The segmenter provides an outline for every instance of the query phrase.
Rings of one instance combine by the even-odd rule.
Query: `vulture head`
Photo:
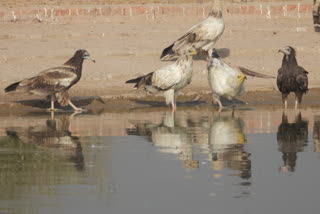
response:
[[[221,0],[213,0],[212,3],[211,11],[209,12],[209,16],[212,16],[217,18],[221,18],[222,16],[222,7],[220,1]]]
[[[83,49],[80,49],[76,51],[74,55],[75,58],[89,59],[93,61],[94,63],[95,61],[95,60],[91,58],[90,54],[88,53],[89,52]]]
[[[217,52],[218,51],[214,48],[213,50],[212,48],[212,56],[211,54],[212,58],[218,58],[219,60],[220,57]]]
[[[295,64],[297,63],[296,58],[296,52],[294,48],[290,46],[287,46],[285,47],[281,49],[280,48],[278,52],[282,52],[284,54],[283,61],[283,62],[287,62],[289,61]]]
[[[81,49],[77,50],[74,54],[73,57],[72,57],[65,63],[63,64],[76,67],[82,67],[82,62],[83,64],[84,59],[89,59],[93,61],[94,63],[95,61],[95,60],[91,58],[89,53],[87,53],[89,52],[83,49]]]
[[[278,52],[282,52],[283,54],[287,56],[294,55],[295,57],[295,49],[294,48],[290,46],[287,46],[285,47],[281,49],[280,48]]]

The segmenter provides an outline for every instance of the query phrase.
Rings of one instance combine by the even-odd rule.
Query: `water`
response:
[[[239,109],[233,114],[229,111],[218,114],[207,109],[183,108],[173,115],[167,108],[134,110],[127,112],[115,112],[101,111],[97,113],[70,115],[70,113],[58,114],[53,117],[46,113],[36,113],[1,115],[0,137],[0,213],[100,213],[123,214],[204,213],[314,213],[317,207],[319,188],[320,168],[320,113],[317,109],[306,109],[296,115],[294,111],[289,111],[285,117],[281,109],[257,108]]]

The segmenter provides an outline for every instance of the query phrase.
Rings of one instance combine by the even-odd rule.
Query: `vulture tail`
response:
[[[273,76],[271,76],[255,72],[245,68],[241,67],[239,67],[240,71],[244,74],[248,76],[263,78],[276,78]]]
[[[160,59],[162,59],[166,58],[166,57],[171,55],[174,54],[174,50],[173,52],[172,48],[174,44],[171,45],[164,49],[160,57]]]
[[[147,75],[138,77],[139,78],[131,79],[125,82],[126,83],[136,83],[134,87],[135,88],[140,88],[141,86],[150,85],[152,84],[152,78],[153,72],[148,74]]]
[[[17,82],[16,82],[10,85],[4,89],[6,93],[8,92],[15,91],[19,85],[21,81]]]

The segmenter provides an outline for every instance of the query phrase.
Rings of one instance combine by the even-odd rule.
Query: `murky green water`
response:
[[[209,110],[179,109],[177,113],[166,112],[167,108],[156,110],[139,110],[127,112],[101,112],[93,114],[56,114],[54,118],[45,113],[33,113],[21,115],[2,115],[0,129],[0,213],[104,213],[119,214],[208,213],[283,213],[315,213],[317,209],[320,171],[320,112],[316,109],[305,109],[298,116],[291,110],[285,117],[281,109],[261,108],[246,110],[237,110],[234,115],[229,111],[218,114]]]

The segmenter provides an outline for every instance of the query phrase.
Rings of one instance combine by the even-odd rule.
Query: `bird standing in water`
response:
[[[146,90],[151,93],[163,91],[165,96],[167,105],[171,104],[173,112],[176,110],[176,99],[178,95],[179,90],[187,86],[191,82],[193,70],[193,63],[192,56],[196,54],[196,50],[189,49],[185,54],[181,56],[175,63],[165,66],[146,75],[133,79],[126,81],[126,83],[135,83],[134,88],[138,89],[142,88]]]
[[[225,97],[228,99],[233,101],[234,97],[242,95],[245,91],[244,84],[246,77],[245,75],[256,77],[265,78],[274,78],[274,77],[262,74],[240,67],[233,67],[221,60],[216,50],[213,48],[212,56],[207,65],[208,75],[208,79],[210,87],[212,91],[213,100],[219,104],[219,111],[220,113],[223,107],[219,97]]]
[[[50,111],[55,111],[54,105],[54,101],[57,99],[61,106],[65,106],[69,104],[75,111],[82,111],[83,109],[76,107],[71,101],[69,97],[68,90],[75,84],[80,80],[82,72],[82,66],[84,59],[90,59],[94,62],[96,60],[91,59],[89,53],[85,50],[80,49],[76,51],[74,55],[66,62],[60,66],[50,68],[41,72],[37,75],[33,77],[24,79],[18,82],[13,83],[4,89],[6,93],[14,91],[19,92],[23,92],[27,93],[46,97],[51,100],[51,106]]]
[[[287,109],[287,98],[290,92],[295,92],[295,110],[297,110],[298,106],[302,101],[302,97],[308,90],[308,75],[307,77],[308,72],[302,67],[298,65],[296,58],[296,53],[294,48],[290,46],[287,46],[282,49],[278,50],[284,54],[281,67],[278,71],[277,80],[277,86],[282,95],[282,100],[284,104],[285,110]]]

